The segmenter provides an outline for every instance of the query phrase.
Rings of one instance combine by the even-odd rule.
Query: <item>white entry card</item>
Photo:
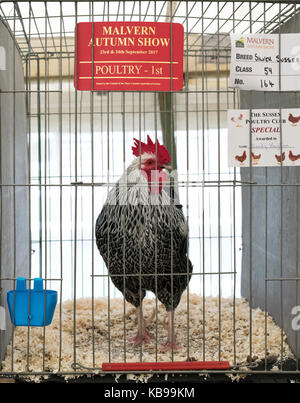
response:
[[[250,165],[254,167],[273,166],[295,166],[300,165],[300,109],[259,109],[245,110],[228,110],[228,165],[231,167],[249,167]]]
[[[270,91],[300,91],[300,34],[235,34],[231,34],[231,66],[229,83],[229,87],[238,88],[245,90]]]

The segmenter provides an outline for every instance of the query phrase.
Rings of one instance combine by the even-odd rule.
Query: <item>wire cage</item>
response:
[[[297,92],[268,94],[229,88],[230,55],[230,34],[300,32],[300,3],[296,1],[237,2],[201,1],[76,1],[72,2],[0,1],[0,56],[1,141],[0,192],[1,209],[0,276],[1,305],[6,309],[6,290],[16,290],[17,277],[25,277],[28,288],[32,288],[34,278],[43,278],[46,289],[57,290],[58,301],[52,325],[39,327],[12,327],[7,319],[6,329],[0,329],[1,376],[32,375],[78,375],[104,373],[102,363],[194,361],[228,361],[231,368],[222,371],[231,376],[250,372],[280,374],[298,374],[299,333],[290,326],[299,305],[298,167],[271,168],[227,168],[227,109],[270,107],[280,108],[297,106],[299,99]],[[132,154],[133,139],[146,140],[148,135],[168,148],[176,174],[177,193],[188,228],[188,242],[185,258],[193,263],[193,273],[180,300],[172,325],[181,347],[163,351],[159,347],[167,335],[165,307],[154,292],[147,292],[143,307],[152,338],[149,342],[135,346],[128,342],[137,326],[134,308],[115,286],[96,245],[95,224],[109,193],[134,158]],[[76,84],[76,25],[81,22],[120,22],[124,21],[181,23],[184,29],[183,89],[179,91],[79,91]],[[161,274],[157,269],[151,275],[159,285]],[[140,249],[140,268],[146,254]],[[139,281],[148,274],[139,271]],[[125,271],[127,260],[120,262]]]

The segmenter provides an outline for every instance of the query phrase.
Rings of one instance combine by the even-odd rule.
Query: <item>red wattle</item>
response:
[[[154,170],[143,170],[141,171],[148,181],[150,192],[153,194],[160,194],[162,190],[163,186],[168,180],[168,176],[166,172],[161,169],[160,169],[156,171]]]

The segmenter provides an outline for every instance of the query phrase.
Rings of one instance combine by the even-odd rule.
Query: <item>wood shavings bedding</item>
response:
[[[103,362],[124,362],[126,356],[126,362],[144,361],[169,361],[172,353],[161,353],[158,348],[166,338],[166,330],[165,325],[167,313],[162,305],[158,302],[158,312],[149,328],[154,338],[147,344],[143,344],[142,348],[134,348],[127,342],[127,338],[135,334],[137,329],[135,310],[130,304],[125,303],[125,327],[123,319],[125,302],[121,299],[112,299],[108,316],[108,302],[106,298],[94,299],[94,333],[92,325],[92,299],[78,299],[76,305],[76,362],[89,369],[93,368],[93,340],[94,342],[94,357],[95,367],[100,368]],[[219,344],[221,354],[220,359],[229,361],[232,366],[234,362],[234,331],[233,300],[221,298],[221,307],[219,311],[219,298],[206,297],[203,306],[203,298],[196,295],[189,295],[189,307],[187,303],[187,295],[184,294],[175,314],[175,329],[178,341],[182,347],[180,351],[174,351],[174,361],[187,361],[187,346],[189,350],[189,359],[203,361],[203,352],[205,348],[205,360],[219,360]],[[45,328],[45,346],[44,345],[44,328],[30,328],[29,339],[29,363],[30,371],[37,372],[43,371],[43,351],[45,347],[44,370],[54,372],[59,371],[59,353],[61,347],[61,372],[73,371],[72,365],[74,361],[74,346],[73,301],[65,301],[60,308],[58,305],[51,325]],[[271,317],[267,315],[267,346],[265,346],[265,312],[255,308],[252,312],[252,356],[256,356],[257,360],[264,359],[266,350],[268,355],[277,356],[281,355],[281,329],[276,325]],[[250,307],[244,299],[235,299],[235,352],[237,365],[248,365],[250,346],[250,324],[249,319]],[[13,370],[17,372],[27,371],[27,353],[28,331],[27,327],[15,327],[13,344]],[[144,316],[149,319],[155,312],[156,306],[155,299],[144,299]],[[6,357],[1,371],[8,372],[12,371],[12,343],[7,348]],[[293,357],[284,334],[283,349],[283,358]],[[62,318],[60,329],[60,309]],[[108,317],[110,317],[110,329],[108,325]]]

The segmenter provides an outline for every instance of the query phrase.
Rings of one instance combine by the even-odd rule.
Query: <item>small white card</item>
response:
[[[235,87],[244,90],[271,91],[299,91],[300,87],[300,34],[292,33],[294,34],[231,34],[231,66],[229,83],[229,87]]]
[[[5,48],[2,46],[0,46],[0,70],[6,70],[6,55]]]
[[[0,330],[6,330],[6,315],[5,308],[1,306],[0,307]]]

